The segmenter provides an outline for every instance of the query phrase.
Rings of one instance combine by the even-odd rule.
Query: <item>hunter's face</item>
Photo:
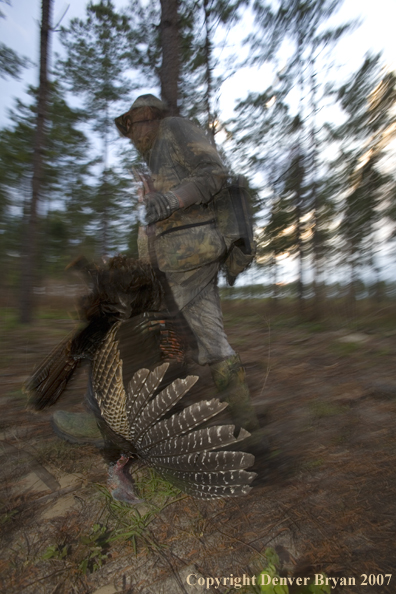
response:
[[[160,121],[149,107],[143,107],[133,110],[133,111],[126,120],[127,134],[138,151],[144,156],[145,156],[152,147],[157,136]]]

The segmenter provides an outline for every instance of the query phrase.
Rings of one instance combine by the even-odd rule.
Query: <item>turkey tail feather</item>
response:
[[[180,471],[190,471],[192,468],[197,471],[202,471],[213,472],[238,469],[243,470],[253,465],[254,461],[254,456],[250,453],[230,451],[219,451],[217,452],[209,452],[197,453],[158,458],[153,456],[151,459],[152,463],[159,466],[164,469],[174,469]]]
[[[196,498],[209,499],[225,497],[237,497],[246,495],[251,491],[252,487],[246,484],[240,485],[217,486],[197,484],[197,483],[192,484],[181,481],[180,485],[178,485],[184,492]],[[252,479],[257,475],[254,473],[248,473],[254,475]],[[172,482],[176,485],[176,481]]]
[[[225,409],[228,405],[226,402],[222,403],[217,399],[213,399],[209,401],[202,401],[193,404],[187,407],[181,412],[159,422],[152,428],[150,432],[145,434],[142,438],[141,443],[141,449],[144,451],[163,441],[167,440],[178,435],[181,435],[191,430],[215,416]]]
[[[147,433],[148,429],[157,422],[184,396],[196,382],[199,378],[196,376],[189,376],[184,379],[177,379],[171,384],[163,390],[153,399],[146,405],[132,427],[131,427],[138,445],[141,434]]]
[[[253,472],[240,471],[237,473],[228,473],[224,472],[214,473],[174,472],[170,473],[164,469],[160,468],[156,468],[157,472],[166,479],[170,481],[176,486],[188,494],[195,497],[206,499],[210,499],[222,497],[235,497],[248,494],[252,488],[250,485],[257,475]]]
[[[155,370],[146,374],[147,370],[144,369],[137,372],[137,379],[141,376],[145,376],[144,382],[142,382],[139,392],[136,395],[129,392],[128,396],[127,415],[130,425],[131,439],[135,440],[135,430],[138,426],[136,422],[147,403],[152,397],[155,391],[160,384],[169,366],[167,362],[153,369]]]
[[[157,445],[149,452],[149,456],[169,456],[181,454],[209,451],[226,446],[232,445],[251,435],[242,428],[237,438],[234,435],[235,426],[231,425],[219,425],[193,431],[183,436],[177,436]]]
[[[32,376],[24,386],[24,391],[29,395],[28,405],[37,410],[41,410],[48,406],[54,405],[65,389],[80,361],[75,359],[71,355],[71,347],[73,338],[69,336],[57,346],[36,370]]]
[[[172,476],[176,481],[181,480],[185,484],[190,483],[188,484],[208,485],[216,487],[225,487],[235,485],[243,485],[250,484],[256,476],[256,473],[250,473],[243,470],[234,470],[214,472],[196,472],[192,470],[188,472],[176,471],[172,471]]]

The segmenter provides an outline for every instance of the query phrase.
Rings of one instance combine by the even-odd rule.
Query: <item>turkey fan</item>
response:
[[[242,428],[236,438],[233,425],[223,425],[198,428],[228,406],[217,399],[195,403],[169,417],[164,417],[196,382],[199,377],[191,376],[175,381],[153,397],[168,367],[168,363],[159,366],[152,372],[144,368],[135,373],[126,390],[122,380],[122,363],[116,343],[110,333],[101,350],[93,361],[92,380],[94,394],[103,420],[109,430],[124,441],[124,455],[110,471],[110,486],[113,498],[130,503],[137,502],[127,470],[133,455],[143,459],[168,480],[187,493],[197,497],[210,498],[242,495],[250,491],[250,484],[257,474],[244,471],[255,462],[252,454],[230,451],[213,451],[234,444],[248,437],[249,433]]]

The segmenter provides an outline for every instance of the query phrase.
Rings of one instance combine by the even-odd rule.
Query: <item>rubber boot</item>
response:
[[[267,457],[269,450],[268,440],[266,436],[264,428],[261,427],[255,411],[251,401],[249,390],[246,382],[245,373],[239,355],[234,355],[224,360],[210,365],[212,376],[221,400],[228,403],[233,422],[238,430],[242,427],[252,435],[241,443],[243,449],[255,454],[257,463],[259,458]]]
[[[92,413],[75,413],[59,410],[54,413],[52,417],[52,426],[56,435],[62,439],[73,443],[84,444],[91,444],[100,448],[104,446],[103,438],[95,417]]]
[[[249,390],[246,382],[245,373],[239,355],[234,355],[224,360],[210,365],[212,376],[216,387],[220,394],[220,399],[227,402],[234,422],[238,428],[242,427],[251,432],[261,428],[251,401]]]

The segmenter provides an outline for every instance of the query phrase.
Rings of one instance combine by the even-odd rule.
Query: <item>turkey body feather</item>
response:
[[[91,362],[107,335],[116,324],[119,329],[120,322],[127,323],[126,331],[121,328],[123,357],[129,358],[128,373],[133,373],[146,362],[147,367],[156,364],[166,357],[182,364],[184,359],[184,347],[176,337],[178,322],[171,319],[166,322],[166,331],[148,332],[150,325],[159,325],[159,320],[166,317],[166,312],[160,312],[163,290],[151,266],[122,256],[118,256],[111,259],[106,266],[99,267],[88,263],[85,259],[79,258],[72,266],[83,273],[90,286],[90,290],[80,301],[79,314],[83,325],[54,349],[35,371],[23,388],[29,397],[29,405],[37,410],[53,405],[63,393],[77,368],[84,362]]]
[[[156,469],[161,475],[186,492],[196,497],[207,498],[243,495],[251,489],[250,484],[256,475],[245,470],[255,462],[252,454],[224,450],[250,435],[242,428],[237,436],[233,425],[213,425],[213,419],[228,406],[216,399],[198,401],[180,411],[176,406],[199,378],[190,376],[174,379],[176,373],[184,368],[186,349],[178,323],[161,310],[162,288],[151,267],[123,257],[115,257],[104,267],[89,266],[85,261],[77,261],[90,280],[91,292],[82,299],[81,314],[86,325],[58,345],[39,367],[25,386],[31,404],[36,410],[52,405],[61,395],[79,364],[86,359],[90,362],[90,403],[106,441],[115,443],[124,456],[110,470],[110,487],[114,498],[131,503],[137,503],[128,469],[132,458],[138,457]]]

